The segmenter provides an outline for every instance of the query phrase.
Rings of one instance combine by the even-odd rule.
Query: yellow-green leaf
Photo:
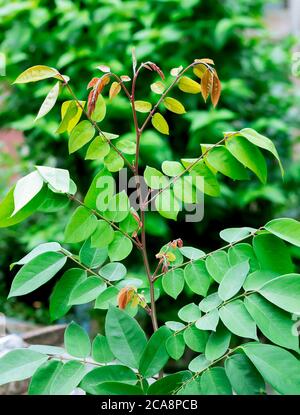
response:
[[[163,102],[165,106],[168,110],[177,114],[182,114],[186,112],[184,106],[177,100],[171,97],[166,97],[163,101]]]
[[[116,96],[118,95],[121,89],[121,85],[117,82],[113,82],[111,85],[109,92],[109,97],[111,100]]]
[[[73,130],[70,136],[69,141],[69,154],[73,153],[79,149],[87,143],[92,139],[95,133],[95,129],[94,128],[89,121],[85,120],[81,122],[73,129]]]
[[[71,101],[66,101],[62,104],[61,109],[61,116],[62,120],[57,130],[57,133],[62,133],[66,131],[70,133],[80,120],[82,113],[82,109],[79,104],[78,104],[73,100],[69,100]],[[85,104],[85,101],[79,101],[79,102],[83,108]]]
[[[36,117],[36,120],[42,117],[48,113],[54,106],[57,100],[57,99],[59,92],[59,88],[60,84],[58,81],[51,90],[50,90],[42,104]]]
[[[105,138],[101,136],[98,136],[91,142],[87,150],[86,156],[85,159],[91,160],[102,159],[108,154],[110,150],[110,146]]]
[[[165,88],[164,84],[160,81],[153,83],[150,87],[152,91],[153,92],[157,94],[161,94],[160,95],[164,92]]]
[[[145,101],[138,100],[134,102],[135,110],[142,113],[147,113],[151,111],[152,105],[152,104],[146,101]]]
[[[200,84],[190,78],[186,76],[182,76],[184,77],[181,77],[178,83],[178,86],[180,90],[187,93],[196,94],[201,92],[201,88]]]
[[[155,129],[162,133],[163,134],[169,135],[169,127],[167,122],[163,116],[159,113],[156,113],[152,118],[151,122]]]
[[[60,73],[54,68],[42,65],[37,65],[32,67],[31,67],[26,70],[20,74],[14,82],[15,83],[23,83],[36,82],[40,80],[51,78],[56,76]]]

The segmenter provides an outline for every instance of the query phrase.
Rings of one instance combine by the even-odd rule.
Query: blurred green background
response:
[[[0,51],[6,58],[6,75],[0,78],[0,198],[20,175],[28,173],[36,163],[68,168],[83,195],[93,176],[100,168],[99,162],[84,161],[84,153],[68,156],[67,137],[54,134],[60,120],[59,105],[46,116],[35,123],[34,119],[44,97],[52,86],[50,82],[13,86],[12,82],[26,67],[42,64],[55,67],[70,77],[72,87],[81,100],[87,97],[86,84],[98,72],[96,66],[104,62],[120,75],[131,74],[131,48],[135,47],[138,61],[154,60],[168,75],[171,68],[181,65],[185,66],[196,58],[208,57],[214,59],[223,87],[222,97],[216,110],[209,104],[204,104],[198,95],[179,94],[188,112],[180,117],[167,114],[171,132],[170,137],[163,136],[149,128],[142,138],[141,163],[159,167],[162,161],[200,155],[200,143],[216,142],[222,136],[222,132],[251,127],[275,141],[286,170],[285,181],[281,180],[279,170],[275,162],[269,158],[269,183],[264,186],[254,178],[248,182],[236,183],[223,180],[221,197],[214,199],[207,196],[205,200],[205,216],[202,222],[188,225],[182,220],[174,224],[150,212],[147,223],[148,245],[152,264],[156,252],[169,240],[181,237],[186,245],[192,245],[208,251],[222,245],[217,232],[227,227],[244,225],[258,227],[277,215],[300,218],[299,191],[300,179],[299,118],[299,85],[292,75],[292,55],[298,40],[290,34],[287,20],[287,33],[278,33],[277,20],[266,25],[266,14],[285,5],[284,1],[242,0],[157,0],[153,1],[87,0],[10,1],[0,0]],[[51,284],[20,300],[5,300],[13,276],[8,265],[39,243],[55,240],[62,242],[64,227],[73,206],[69,206],[63,210],[49,214],[39,213],[22,224],[6,229],[0,229],[0,310],[10,316],[48,324],[50,319],[46,308]],[[132,133],[130,118],[130,108],[124,97],[118,96],[108,107],[107,117],[101,125],[103,130],[123,135]],[[157,78],[152,74],[145,74],[138,86],[138,99],[155,99],[148,86]],[[142,272],[140,260],[131,255],[127,265],[134,276]],[[172,319],[166,297],[159,299],[160,314],[163,319]],[[79,319],[88,315],[84,309],[79,309]],[[71,98],[62,94],[59,101]],[[184,303],[186,299],[183,294],[178,301]]]

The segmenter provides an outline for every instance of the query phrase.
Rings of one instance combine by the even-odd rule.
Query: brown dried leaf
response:
[[[213,75],[212,73],[208,68],[203,75],[202,77],[201,84],[201,92],[205,103],[212,89],[213,79]]]
[[[211,99],[214,107],[216,107],[218,103],[221,93],[221,83],[216,73],[213,76],[213,83],[211,95]]]

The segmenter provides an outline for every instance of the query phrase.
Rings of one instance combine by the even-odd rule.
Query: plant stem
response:
[[[122,153],[123,152],[119,151],[117,147],[107,138],[98,125],[89,115],[81,103],[78,99],[70,86],[66,81],[64,84],[73,98],[81,109],[87,118],[91,123],[97,131],[101,137],[103,137],[108,143],[118,154],[123,160],[126,165],[131,169],[129,170],[133,170],[132,166]],[[122,87],[126,89],[122,81]]]

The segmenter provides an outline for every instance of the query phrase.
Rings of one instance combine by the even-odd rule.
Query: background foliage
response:
[[[171,228],[167,220],[151,217],[146,231],[153,236],[149,246],[155,255],[154,246],[165,240],[181,237],[187,245],[196,245],[205,250],[219,246],[218,231],[233,224],[258,227],[279,213],[297,217],[299,201],[297,189],[300,178],[299,164],[292,164],[293,131],[298,114],[290,76],[291,48],[294,40],[287,38],[275,44],[261,23],[264,1],[232,0],[210,2],[198,0],[163,1],[101,1],[73,1],[59,0],[51,2],[37,1],[0,2],[1,29],[0,33],[1,51],[7,55],[7,76],[0,80],[1,109],[0,125],[5,128],[16,128],[24,131],[26,144],[20,151],[22,162],[16,167],[13,161],[9,167],[5,158],[5,171],[24,174],[36,164],[62,166],[69,169],[84,193],[92,176],[99,168],[98,163],[84,163],[80,154],[68,159],[65,137],[53,134],[57,128],[58,110],[55,110],[34,124],[35,115],[50,86],[43,82],[33,88],[29,100],[27,87],[15,89],[11,84],[18,74],[27,67],[41,63],[59,68],[70,76],[77,95],[83,99],[88,95],[83,80],[90,79],[99,63],[107,63],[115,72],[126,73],[130,70],[130,53],[133,45],[140,60],[151,60],[159,62],[166,69],[186,64],[196,57],[213,57],[223,86],[223,95],[217,110],[206,108],[197,97],[186,96],[184,104],[190,111],[176,123],[176,135],[166,139],[151,131],[144,136],[141,150],[142,163],[159,166],[164,159],[176,159],[177,155],[193,156],[200,142],[215,142],[223,131],[252,127],[267,135],[275,142],[287,171],[285,183],[281,182],[277,169],[270,158],[269,172],[272,176],[266,186],[254,181],[246,185],[223,181],[222,197],[212,200],[206,196],[205,220],[194,226],[192,233],[180,222]],[[38,244],[54,238],[62,241],[64,225],[67,219],[67,212],[63,211],[58,221],[57,213],[47,216],[42,214],[12,230],[1,229],[1,280],[4,296],[9,285],[3,278],[12,259],[11,247],[14,246],[14,258]],[[122,97],[113,100],[103,126],[103,130],[131,135],[127,121],[129,109]],[[14,314],[21,306],[11,300],[5,306],[5,311]],[[141,98],[147,97],[149,91],[147,86],[139,85]],[[49,317],[42,309],[34,316],[47,322]],[[167,314],[167,304],[162,298],[158,307]],[[1,192],[5,192],[10,174],[1,184]],[[40,299],[47,302],[46,289],[40,291]],[[30,308],[22,308],[26,318],[30,318]],[[133,273],[139,272],[139,264],[131,267]],[[172,116],[169,120],[172,129]]]

